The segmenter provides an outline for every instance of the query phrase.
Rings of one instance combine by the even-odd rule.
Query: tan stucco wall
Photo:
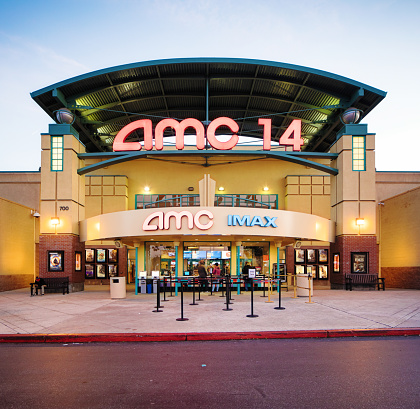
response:
[[[352,154],[352,135],[343,135],[332,147],[330,152],[339,154],[338,158],[332,162],[332,166],[339,169],[339,174],[331,177],[331,203],[332,209],[331,218],[337,223],[336,232],[337,236],[346,235],[376,235],[376,203],[375,180],[375,134],[366,134],[366,171],[353,171]],[[356,218],[364,218],[364,225],[360,227],[356,225]]]
[[[128,178],[125,176],[113,176],[87,176],[85,179],[85,196],[86,208],[85,217],[87,218],[102,214],[125,210],[128,210]]]
[[[114,175],[122,175],[127,176],[128,197],[127,210],[135,209],[135,194],[144,194],[144,186],[150,187],[150,194],[199,194],[199,182],[207,173],[216,183],[216,194],[222,194],[217,190],[221,185],[225,188],[223,194],[278,194],[279,209],[286,209],[286,176],[293,175],[329,176],[322,172],[314,169],[308,169],[299,165],[277,160],[269,159],[233,163],[207,167],[202,166],[144,159],[127,162],[89,173],[89,176]],[[97,199],[87,199],[87,215],[98,211],[99,207],[110,201],[102,194],[101,200],[99,187],[92,195],[92,188],[89,193]],[[314,201],[304,208],[306,212],[316,214],[326,217],[329,210],[329,202],[326,211],[320,208],[319,202]],[[109,206],[107,212],[125,210],[126,203],[123,199]],[[294,201],[292,205],[290,200],[287,210],[300,211]],[[322,200],[321,195],[314,191],[313,195]],[[324,160],[318,162],[329,165],[329,161]],[[89,210],[90,205],[95,205],[96,210]],[[270,187],[268,192],[262,189],[266,186]],[[188,191],[188,187],[193,187],[195,191]],[[95,161],[86,161],[87,166]],[[307,197],[307,192],[302,192],[303,196]],[[319,185],[315,181],[313,185]],[[121,197],[125,193],[121,191]]]
[[[413,267],[420,266],[420,219],[419,215],[420,205],[420,187],[385,200],[383,205],[378,206],[378,210],[380,219],[379,234],[380,249],[381,267]]]
[[[31,208],[0,198],[0,291],[4,291],[29,286],[37,272],[36,255],[36,247],[38,242],[39,220],[33,217],[31,213]]]
[[[0,197],[23,205],[39,211],[40,199],[41,176],[40,172],[0,172]]]
[[[51,234],[55,232],[73,234],[78,234],[79,228],[79,221],[85,219],[85,177],[77,175],[77,170],[83,166],[83,161],[77,158],[77,153],[85,153],[85,149],[78,139],[72,135],[64,135],[63,171],[51,171],[51,136],[44,133],[41,137],[42,154],[41,152],[41,197],[40,214],[41,212],[40,228],[42,234]],[[60,225],[56,228],[51,225],[51,217],[59,217],[60,221]]]
[[[420,171],[418,172],[376,172],[376,188],[377,200],[380,201],[387,199],[413,189],[420,186]]]

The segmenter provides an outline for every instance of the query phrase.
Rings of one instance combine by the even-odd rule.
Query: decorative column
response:
[[[376,188],[375,183],[376,179],[375,160],[375,134],[368,134],[366,124],[350,124],[344,126],[337,136],[337,140],[329,152],[338,154],[337,159],[333,161],[332,166],[338,169],[339,173],[331,178],[331,219],[336,222],[336,242],[331,244],[330,266],[331,288],[343,288],[345,283],[345,274],[356,272],[362,267],[365,273],[378,273],[378,256],[376,232]],[[362,265],[365,259],[365,266]]]
[[[179,251],[180,241],[174,241],[173,243],[175,250],[175,277],[178,277],[179,261]],[[183,275],[183,271],[182,274],[180,275]],[[181,259],[182,261],[182,258]]]
[[[210,174],[205,174],[203,179],[199,181],[199,185],[200,207],[214,207],[215,194],[216,184],[215,180],[211,179]]]
[[[79,241],[79,222],[85,218],[85,181],[84,176],[77,175],[77,171],[84,163],[77,155],[85,152],[85,148],[78,138],[78,134],[70,124],[50,124],[49,133],[41,135],[42,152],[41,157],[41,190],[39,251],[40,277],[69,277],[70,285],[70,291],[82,291],[84,287],[84,244]]]
[[[139,247],[139,243],[135,242],[134,244],[135,250],[135,295],[138,295],[138,291],[139,281],[138,277],[139,267],[139,253],[138,251]]]
[[[279,278],[278,286],[277,287],[277,291],[279,292],[281,291],[281,287],[280,270],[279,266],[280,262],[280,248],[282,247],[282,243],[281,241],[279,242],[275,242],[275,244],[277,252],[277,262],[276,260],[277,266],[277,275]],[[272,278],[274,278],[273,276]]]

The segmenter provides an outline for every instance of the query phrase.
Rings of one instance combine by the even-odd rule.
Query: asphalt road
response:
[[[317,339],[204,342],[85,344],[0,344],[0,408],[7,408],[210,408],[383,408],[420,408],[420,337]]]

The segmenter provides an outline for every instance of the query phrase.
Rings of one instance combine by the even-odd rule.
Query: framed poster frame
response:
[[[339,273],[340,271],[340,253],[333,253],[333,272],[335,273]]]
[[[85,262],[88,263],[94,263],[95,261],[95,249],[85,249]]]
[[[306,263],[309,264],[316,264],[317,262],[317,250],[315,249],[306,249]]]
[[[369,265],[369,253],[367,252],[351,252],[351,273],[362,274],[368,273]]]
[[[76,251],[75,254],[75,271],[82,271],[82,252]]]
[[[321,280],[328,280],[328,265],[318,265],[318,279]]]
[[[306,273],[306,269],[305,267],[307,266],[303,265],[295,265],[295,274],[304,274]]]
[[[113,277],[117,277],[118,275],[118,265],[114,264],[108,264],[108,276],[109,278]]]
[[[55,272],[59,271],[60,272],[64,271],[64,251],[59,250],[55,250],[53,251],[48,251],[48,260],[47,258],[48,266],[48,271],[51,272]]]
[[[328,249],[318,249],[318,263],[321,264],[327,264],[328,262]]]
[[[96,263],[106,263],[107,257],[107,249],[96,249]]]
[[[311,274],[313,279],[317,279],[317,266],[315,265],[307,265],[306,268],[306,272],[307,274]]]
[[[91,264],[85,264],[85,279],[94,279],[95,277],[95,265]]]
[[[107,277],[107,266],[104,264],[96,264],[96,278],[99,279],[106,279]]]
[[[305,258],[306,253],[305,249],[294,249],[294,256],[295,264],[305,264],[306,256]]]
[[[118,249],[114,248],[110,248],[112,249],[108,249],[108,263],[117,263],[118,261]]]

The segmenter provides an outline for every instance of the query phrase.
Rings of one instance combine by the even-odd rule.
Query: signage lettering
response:
[[[258,216],[254,216],[251,221],[251,217],[248,215],[243,216],[242,218],[238,215],[228,215],[228,226],[237,226],[235,225],[251,227],[255,226],[266,227],[272,227],[277,228],[275,221],[277,217],[264,216],[265,222],[262,217]]]
[[[136,130],[143,130],[144,136],[144,150],[153,150],[153,137],[155,140],[155,150],[163,150],[163,136],[164,132],[167,128],[171,128],[175,131],[176,145],[176,149],[180,150],[184,149],[184,143],[185,129],[192,128],[196,134],[196,143],[197,149],[201,150],[205,148],[205,140],[206,132],[203,123],[196,119],[192,118],[185,119],[180,122],[175,119],[167,118],[162,120],[157,124],[153,136],[153,127],[151,119],[143,119],[132,122],[121,129],[116,136],[113,143],[113,151],[137,151],[142,149],[140,141],[126,142],[126,138]],[[207,127],[207,140],[214,149],[221,150],[229,150],[235,147],[239,140],[237,133],[239,130],[239,125],[233,119],[225,117],[220,117],[213,120]],[[304,142],[301,136],[301,120],[294,119],[279,140],[279,145],[292,146],[294,151],[299,151]],[[272,120],[268,118],[259,118],[257,123],[263,127],[263,150],[271,150],[271,132]],[[232,134],[229,140],[224,142],[219,141],[216,136],[216,130],[223,125],[231,130]]]
[[[194,226],[201,230],[206,230],[210,229],[213,225],[213,215],[210,211],[206,210],[201,210],[193,216],[191,212],[187,211],[179,211],[181,212],[172,211],[165,213],[161,211],[158,211],[151,214],[145,219],[142,227],[144,232],[145,231],[166,230],[170,229],[170,225],[171,219],[175,218],[175,226],[177,230],[181,230],[182,226],[183,219],[186,218],[188,225],[188,229],[193,230]],[[207,223],[202,223],[201,217],[206,216],[208,219]],[[153,219],[157,219],[157,224],[150,224]]]

